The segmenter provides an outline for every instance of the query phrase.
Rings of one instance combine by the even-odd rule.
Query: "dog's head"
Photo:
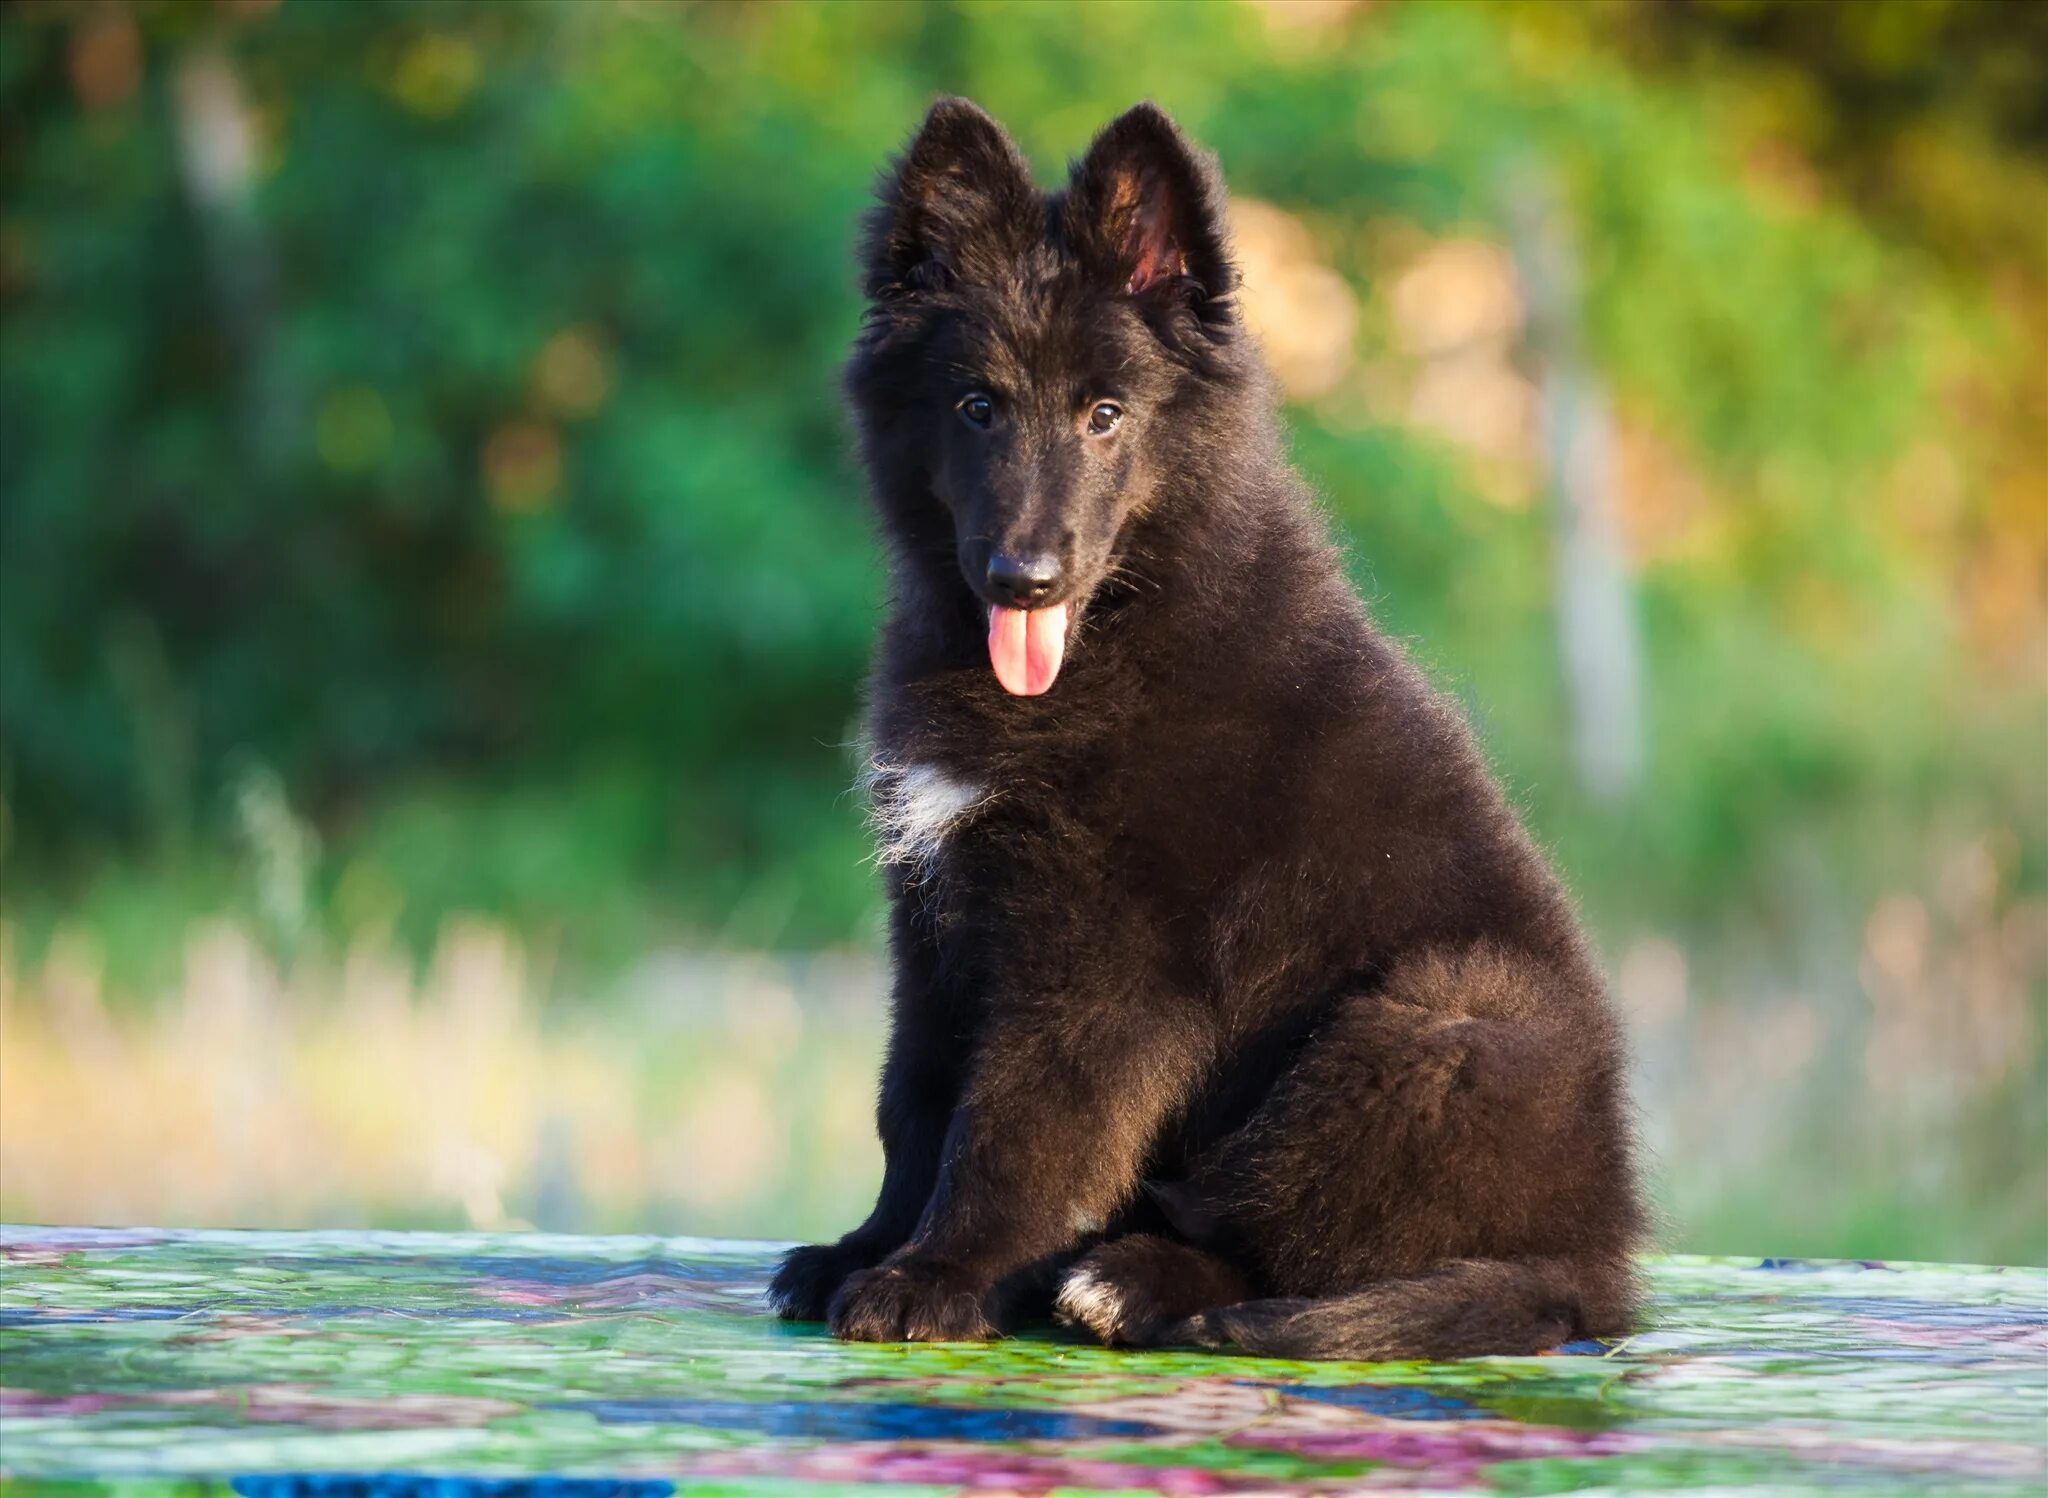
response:
[[[1189,419],[1231,368],[1235,326],[1219,177],[1158,107],[1143,103],[1109,124],[1075,165],[1063,192],[1042,194],[1003,128],[968,100],[940,100],[884,182],[865,248],[869,318],[848,375],[877,489],[905,544],[929,556],[948,546],[964,587],[988,610],[990,664],[1007,691],[1034,696],[1052,686],[1082,608],[1113,570],[1130,520],[1151,504],[1175,463],[1186,463]]]

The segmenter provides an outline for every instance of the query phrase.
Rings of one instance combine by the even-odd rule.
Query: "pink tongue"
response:
[[[1028,611],[993,606],[990,611],[989,652],[994,673],[1005,690],[1014,695],[1040,695],[1052,686],[1063,661],[1068,617],[1068,605],[1061,604]]]

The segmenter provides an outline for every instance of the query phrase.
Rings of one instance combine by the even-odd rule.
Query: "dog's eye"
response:
[[[1123,409],[1112,402],[1102,402],[1095,405],[1091,410],[1087,427],[1088,434],[1092,436],[1103,436],[1114,430],[1123,418]]]
[[[977,392],[964,397],[958,404],[956,408],[965,420],[976,427],[987,428],[991,423],[993,415],[993,404],[989,397]]]

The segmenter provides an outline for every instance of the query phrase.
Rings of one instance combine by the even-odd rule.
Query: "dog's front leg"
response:
[[[994,1019],[946,1138],[936,1188],[912,1239],[878,1266],[848,1278],[828,1311],[833,1334],[849,1340],[982,1340],[995,1335],[1001,1311],[996,1294],[1006,1278],[1094,1232],[1136,1190],[1143,1160],[1162,1125],[1186,1100],[1214,1050],[1209,1023],[1187,1006],[1102,1003],[1044,1006]]]
[[[769,1288],[769,1301],[785,1319],[822,1320],[829,1304],[850,1275],[874,1266],[909,1239],[925,1212],[937,1179],[943,1143],[964,1088],[969,1052],[960,1014],[968,999],[942,979],[934,951],[911,903],[898,899],[891,916],[896,975],[889,1042],[877,1105],[877,1127],[884,1154],[884,1177],[875,1205],[865,1221],[835,1242],[795,1248],[786,1255]]]

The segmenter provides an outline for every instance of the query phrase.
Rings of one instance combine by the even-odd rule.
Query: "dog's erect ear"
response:
[[[882,181],[879,205],[870,218],[865,253],[865,285],[868,296],[881,302],[917,290],[938,290],[958,282],[989,285],[1040,236],[1043,226],[1041,200],[1024,159],[998,123],[970,100],[944,97],[932,106],[915,138]]]
[[[1228,316],[1223,300],[1238,281],[1227,252],[1224,191],[1213,160],[1193,148],[1162,109],[1148,102],[1135,106],[1105,127],[1072,171],[1067,207],[1068,234],[1100,275],[1131,296],[1170,291],[1190,296],[1205,318]]]

